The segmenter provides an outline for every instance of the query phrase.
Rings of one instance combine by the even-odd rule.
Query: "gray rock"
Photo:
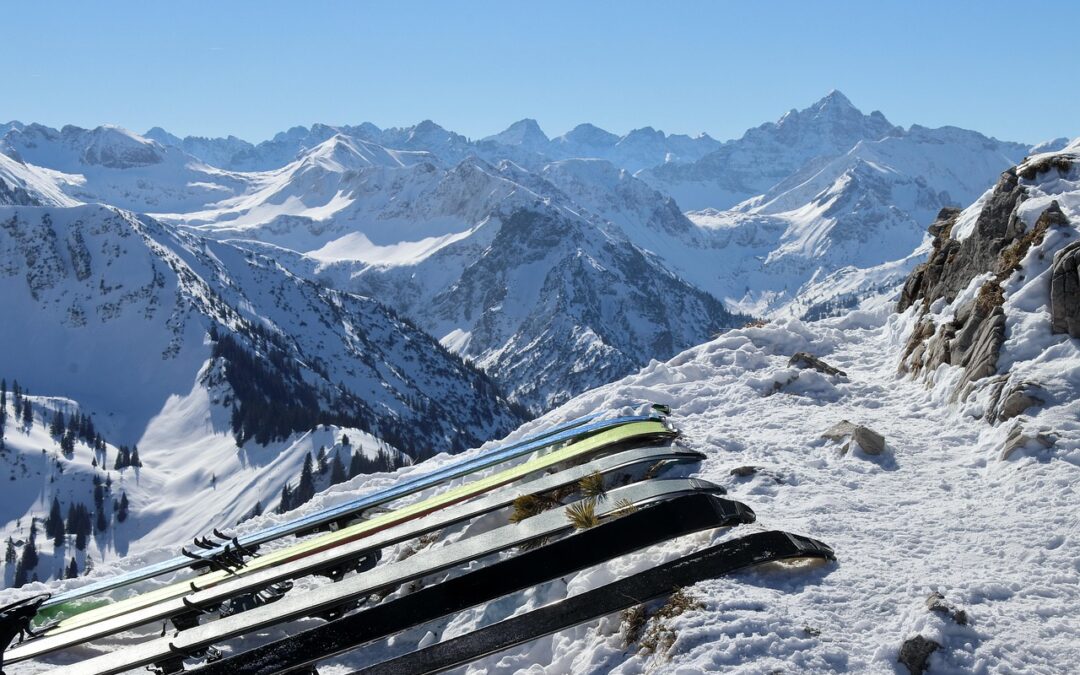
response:
[[[1045,403],[1044,399],[1036,395],[1042,389],[1033,383],[1023,382],[1016,388],[1010,390],[1005,394],[998,407],[997,418],[1004,421],[1011,419],[1021,414],[1028,409]]]
[[[941,614],[949,618],[959,625],[966,626],[968,622],[966,611],[955,607],[946,601],[945,596],[938,592],[934,592],[927,599],[927,607],[929,611]]]
[[[845,454],[851,449],[853,444],[857,444],[867,455],[880,455],[885,450],[885,440],[883,436],[865,426],[853,424],[845,419],[831,427],[822,434],[823,438],[836,441],[846,441],[842,449]]]
[[[1074,338],[1080,338],[1080,241],[1069,244],[1055,254],[1052,268],[1050,301],[1051,309],[1051,328],[1053,333],[1067,333]]]
[[[797,352],[789,359],[789,365],[802,369],[806,369],[811,368],[827,375],[834,376],[846,377],[846,373],[826,363],[822,360],[806,352]]]
[[[911,675],[921,675],[927,670],[927,662],[931,654],[941,648],[940,644],[933,640],[925,638],[921,635],[917,635],[903,642],[899,652],[898,662],[907,667]]]
[[[859,425],[855,429],[852,436],[852,442],[857,444],[866,454],[873,455],[879,455],[885,450],[885,440],[883,436],[864,426]]]
[[[758,467],[746,465],[748,466],[742,466],[731,469],[730,475],[738,477],[747,477],[752,476],[757,473]]]
[[[847,420],[842,420],[825,431],[822,435],[823,438],[836,441],[842,441],[852,436],[857,426]]]
[[[1010,430],[1005,442],[999,459],[1003,461],[1008,460],[1015,451],[1021,450],[1031,445],[1036,444],[1047,450],[1055,444],[1055,439],[1043,433],[1030,433],[1025,431],[1023,425],[1017,421]]]

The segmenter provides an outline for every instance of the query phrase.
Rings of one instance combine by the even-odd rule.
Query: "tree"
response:
[[[79,572],[77,562],[74,556],[71,559],[69,564],[66,569],[65,577],[68,579],[78,578]]]
[[[287,483],[283,485],[279,505],[277,511],[280,514],[285,513],[293,508],[292,505],[293,498],[290,486]]]
[[[122,492],[119,502],[119,505],[116,517],[117,521],[121,523],[125,522],[128,516],[129,506],[128,499],[126,496],[126,492]]]
[[[23,398],[22,420],[24,425],[29,426],[33,423],[33,413],[31,404],[29,400],[25,398]]]
[[[39,561],[39,556],[36,547],[35,537],[32,536],[28,541],[24,547],[20,563],[25,573],[35,569]]]
[[[138,468],[143,466],[139,456],[137,445],[133,445],[130,458],[130,466]]]
[[[299,506],[307,502],[312,499],[315,493],[315,489],[313,471],[313,463],[311,455],[306,455],[298,486],[295,492],[293,507]]]
[[[60,437],[64,432],[66,428],[63,412],[58,410],[54,412],[49,430],[50,435],[54,437]]]
[[[96,529],[100,532],[105,532],[107,528],[108,524],[105,515],[104,509],[98,509],[96,516]]]
[[[329,468],[325,446],[320,446],[317,456],[318,471],[320,475],[325,475]]]
[[[6,543],[5,560],[6,565],[16,562],[17,558],[17,552],[12,538],[9,536]]]
[[[350,445],[350,440],[347,434],[343,434],[340,444],[345,447],[349,447]]]
[[[27,584],[26,571],[21,559],[16,565],[14,576],[13,585],[15,587],[19,587]]]
[[[64,544],[64,539],[65,533],[64,520],[58,498],[54,496],[49,515],[45,522],[45,528],[46,534],[53,540],[55,548],[61,548]]]
[[[335,485],[346,481],[348,477],[346,472],[346,468],[341,458],[340,451],[335,451],[330,468],[330,482]]]

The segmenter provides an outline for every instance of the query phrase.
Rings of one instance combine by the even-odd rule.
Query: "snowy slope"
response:
[[[712,672],[901,673],[896,657],[904,640],[920,633],[944,645],[930,660],[931,672],[1066,672],[1080,655],[1074,608],[1079,601],[1076,486],[1080,484],[1080,439],[1073,430],[1051,454],[1001,461],[993,427],[942,400],[942,392],[897,374],[896,364],[912,322],[884,307],[812,324],[789,321],[736,331],[569,402],[530,428],[606,407],[637,406],[643,397],[675,406],[674,423],[684,432],[681,443],[708,455],[694,474],[720,484],[757,511],[757,524],[686,537],[417,629],[321,665],[320,672],[335,675],[424,643],[453,636],[598,585],[717,541],[764,529],[785,529],[823,539],[837,550],[838,562],[824,565],[777,565],[704,582],[683,591],[700,605],[670,620],[652,617],[663,602],[649,604],[645,631],[665,631],[672,641],[655,654],[628,640],[628,627],[618,614],[479,661],[464,673],[535,671],[570,673]],[[886,451],[877,457],[820,437],[825,430],[845,418],[884,434]],[[790,354],[808,350],[847,372],[844,378],[788,367]],[[927,609],[926,598],[935,591],[966,614],[966,627]],[[446,532],[439,546],[491,527],[482,523]],[[729,473],[740,466],[757,467],[753,475],[742,477]],[[392,561],[413,545],[405,544],[383,558]],[[123,646],[130,637],[109,640],[107,648]],[[282,630],[270,630],[260,640],[280,637]],[[34,672],[34,666],[23,666],[14,672]]]
[[[206,331],[217,328],[248,351],[272,357],[271,371],[300,389],[315,388],[321,409],[355,415],[377,434],[412,453],[423,454],[426,446],[482,440],[514,420],[488,380],[439,348],[435,342],[373,300],[335,292],[293,276],[270,259],[230,246],[180,233],[152,219],[100,206],[64,209],[6,207],[0,210],[5,315],[26,317],[17,330],[3,333],[2,351],[32,356],[9,365],[10,375],[37,389],[67,395],[112,420],[110,431],[132,443],[169,398],[190,392],[213,350]]]

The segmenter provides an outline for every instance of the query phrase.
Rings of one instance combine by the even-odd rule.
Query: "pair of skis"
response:
[[[649,414],[598,420],[593,416],[583,417],[506,446],[487,451],[465,461],[399,483],[384,489],[286,523],[236,537],[222,543],[207,543],[210,547],[201,549],[55,595],[43,603],[43,609],[112,590],[200,564],[212,564],[211,561],[249,551],[264,543],[287,536],[350,520],[364,512],[418,492],[525,455],[634,422],[660,419],[655,415]]]
[[[258,649],[202,666],[200,673],[271,673],[291,670],[422,623],[685,534],[754,521],[754,514],[747,506],[718,497],[718,487],[695,479],[661,479],[641,482],[610,490],[605,497],[592,503],[600,525],[571,533],[575,529],[564,506],[440,548],[425,550],[404,560],[298,594],[288,595],[276,602],[157,639],[54,670],[67,675],[103,675],[157,663],[173,673],[184,656],[198,654],[217,643],[297,619],[320,614],[363,600],[371,595],[499,553],[562,537],[406,596],[339,619]]]
[[[266,553],[250,560],[241,568],[215,570],[190,580],[181,581],[124,600],[76,614],[45,631],[44,635],[53,635],[148,607],[217,585],[229,579],[241,577],[319,553],[366,537],[486,493],[495,488],[515,482],[532,473],[576,459],[585,459],[602,451],[612,451],[626,444],[641,444],[674,438],[675,433],[660,421],[651,420],[627,423],[598,433],[524,463],[451,489],[428,498],[335,531],[322,534],[276,551]]]
[[[521,495],[546,493],[566,488],[591,475],[632,475],[662,464],[696,462],[703,458],[702,454],[678,448],[652,446],[619,452],[520,484],[499,488],[481,497],[448,507],[358,540],[303,558],[224,581],[208,588],[196,587],[183,595],[133,610],[73,627],[60,626],[41,637],[18,646],[8,652],[7,661],[14,662],[37,657],[160,620],[206,611],[229,601],[309,574],[323,572],[336,576],[377,554],[380,549],[456,525],[509,506]]]

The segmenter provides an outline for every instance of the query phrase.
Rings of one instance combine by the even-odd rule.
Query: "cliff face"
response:
[[[967,209],[943,209],[928,231],[934,237],[930,256],[912,272],[905,284],[896,310],[909,314],[912,325],[899,365],[900,372],[923,378],[929,386],[942,387],[949,400],[966,405],[971,413],[994,425],[1017,417],[1004,436],[1003,457],[1029,444],[1048,448],[1063,438],[1060,432],[1037,422],[1055,420],[1073,407],[1080,383],[1080,366],[1061,356],[1077,353],[1080,334],[1080,244],[1077,227],[1080,216],[1080,144],[1074,143],[1063,151],[1036,156],[1003,173],[996,186]]]

